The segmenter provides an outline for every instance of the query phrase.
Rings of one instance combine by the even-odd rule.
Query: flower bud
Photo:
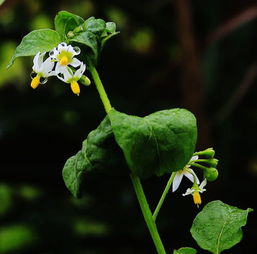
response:
[[[69,31],[67,34],[68,39],[69,38],[73,38],[75,35],[73,31]]]
[[[205,149],[205,150],[194,153],[194,155],[201,155],[207,158],[213,158],[215,154],[215,152],[213,148],[209,148]]]
[[[82,75],[79,81],[80,83],[86,86],[89,86],[91,83],[90,79],[86,76],[84,75]]]
[[[206,168],[204,171],[204,177],[209,181],[213,181],[217,179],[218,177],[218,171],[217,169],[212,167],[213,168]]]
[[[210,166],[216,168],[216,167],[218,163],[218,159],[213,158],[211,159],[206,160],[206,163]]]
[[[73,31],[74,33],[78,33],[82,31],[83,31],[83,27],[81,26],[76,27]]]

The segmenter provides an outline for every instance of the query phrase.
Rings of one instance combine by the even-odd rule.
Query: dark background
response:
[[[29,88],[32,57],[18,59],[10,70],[6,70],[6,66],[22,37],[32,30],[42,28],[53,28],[53,19],[58,10],[66,10],[86,18],[93,15],[98,18],[116,22],[120,34],[108,42],[98,67],[99,72],[113,106],[126,113],[143,116],[158,110],[176,107],[184,107],[192,111],[198,118],[199,137],[197,150],[213,146],[218,159],[220,176],[217,181],[208,184],[207,190],[202,196],[203,206],[210,201],[218,199],[243,209],[250,207],[257,210],[256,200],[257,166],[256,139],[257,115],[256,105],[257,91],[256,87],[257,67],[257,1],[247,0],[201,0],[95,1],[59,1],[7,0],[0,8],[0,147],[1,151],[0,192],[0,253],[43,254],[71,253],[75,254],[132,253],[156,253],[137,203],[129,177],[117,177],[99,174],[87,178],[87,194],[80,200],[72,198],[62,180],[61,172],[66,159],[77,152],[90,130],[96,128],[105,114],[94,85],[82,87],[80,97],[73,95],[68,85],[52,79],[35,90]],[[189,231],[193,219],[200,210],[193,203],[191,198],[181,196],[190,185],[185,179],[178,191],[169,195],[159,215],[157,223],[168,253],[183,246],[197,247],[200,253],[208,253],[198,248]],[[225,253],[246,253],[256,247],[257,224],[255,212],[250,214],[247,226],[243,228],[244,232],[243,241]],[[152,207],[157,203],[168,176],[143,181],[144,187]]]

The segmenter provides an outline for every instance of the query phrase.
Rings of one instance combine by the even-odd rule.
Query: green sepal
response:
[[[108,116],[101,122],[98,128],[94,130],[89,133],[87,139],[83,141],[82,148],[78,153],[67,160],[64,166],[63,171],[63,178],[66,186],[72,194],[73,196],[77,197],[81,196],[85,188],[87,176],[90,173],[99,172],[103,172],[113,174],[120,174],[118,175],[126,174],[126,163],[123,156],[122,152],[117,144],[116,144]]]
[[[246,225],[248,213],[254,210],[249,208],[245,210],[240,209],[236,207],[228,205],[218,200],[217,201],[213,201],[207,204],[198,214],[194,220],[190,231],[193,237],[201,248],[210,252],[214,254],[219,254],[224,250],[229,249],[242,240],[242,231],[241,227]]]
[[[170,173],[182,169],[188,162],[192,156],[195,148],[197,134],[196,119],[192,113],[184,109],[174,109],[158,111],[145,117],[139,117],[125,114],[112,109],[108,114],[110,118],[116,141],[123,151],[125,157],[130,170],[139,177],[144,178],[154,175],[160,176],[166,173]]]
[[[7,67],[8,68],[13,64],[16,58],[24,56],[31,56],[35,55],[39,52],[47,52],[51,50],[58,45],[61,41],[60,35],[55,31],[50,29],[38,29],[40,30],[35,30],[24,36],[21,42],[17,47]]]
[[[59,34],[62,40],[63,41],[67,42],[69,32],[72,31],[85,22],[84,21],[80,16],[78,16],[66,11],[60,11],[55,17],[54,21],[55,27],[55,29]]]
[[[194,248],[188,247],[183,247],[177,250],[175,250],[174,249],[173,254],[196,254],[197,252]]]

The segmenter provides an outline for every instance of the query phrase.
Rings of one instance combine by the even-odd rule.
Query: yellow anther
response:
[[[71,89],[73,93],[79,95],[80,93],[80,89],[79,85],[77,81],[72,81],[70,85],[71,85]]]
[[[38,74],[37,76],[33,78],[31,82],[31,86],[33,89],[37,88],[40,83],[40,77]]]
[[[195,191],[193,194],[193,198],[194,202],[196,205],[200,205],[201,203],[201,197],[198,191]]]
[[[64,66],[68,64],[69,60],[67,56],[66,55],[62,57],[61,57],[60,61],[60,65]]]

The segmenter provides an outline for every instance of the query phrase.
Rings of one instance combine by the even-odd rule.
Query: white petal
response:
[[[174,178],[172,185],[172,192],[175,192],[178,188],[181,182],[183,177],[183,173],[177,172]]]
[[[193,157],[189,160],[192,161],[198,160],[199,156],[197,155],[193,156],[191,156]]]
[[[34,58],[33,61],[33,65],[34,63],[33,67],[32,67],[35,72],[39,72],[41,71],[41,67],[43,62],[43,58],[44,58],[46,52],[42,53],[38,52]]]
[[[197,184],[198,184],[199,186],[200,182],[197,176],[194,171],[190,168],[187,170],[192,173],[188,173],[193,177],[194,180],[193,174],[195,176]],[[188,177],[193,183],[194,181],[193,179],[193,181]]]
[[[200,184],[199,188],[202,189],[204,188],[202,187],[205,187],[207,183],[207,180],[205,178],[201,184]]]
[[[76,68],[77,67],[83,64],[83,63],[76,58],[73,58],[70,64],[72,66]]]
[[[182,194],[184,196],[192,194],[195,190],[190,189],[189,187],[186,191],[186,193]]]
[[[42,65],[41,70],[41,71],[44,75],[44,77],[46,77],[54,75],[53,73],[54,63],[49,56],[44,62]]]
[[[66,43],[64,42],[63,42],[59,44],[57,48],[58,51],[62,51],[63,50],[67,51],[67,47],[68,48]]]
[[[61,65],[57,63],[55,72],[56,72],[57,77],[61,80],[67,83],[67,81],[71,79],[74,76],[69,72],[71,72],[70,68],[66,66],[61,66]],[[63,76],[63,77],[58,75],[58,74],[62,74]]]
[[[190,181],[194,183],[194,177],[191,173],[187,172],[183,174],[190,180]]]
[[[86,68],[85,64],[82,64],[79,69],[75,72],[74,77],[78,78],[79,79],[80,79],[84,72]]]

